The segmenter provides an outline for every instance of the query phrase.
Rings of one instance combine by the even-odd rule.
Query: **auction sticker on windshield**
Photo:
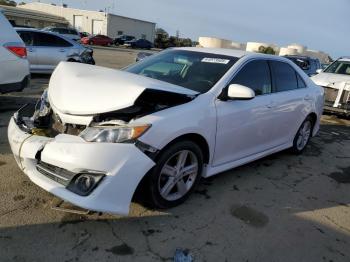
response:
[[[204,62],[209,63],[227,64],[231,61],[227,59],[213,58],[204,58],[200,61]]]

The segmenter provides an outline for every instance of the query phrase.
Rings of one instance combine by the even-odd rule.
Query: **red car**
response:
[[[113,39],[112,39],[107,36],[103,35],[94,35],[96,36],[92,36],[84,37],[81,39],[81,41],[82,44],[91,45],[98,45],[105,46],[112,45],[113,43]]]

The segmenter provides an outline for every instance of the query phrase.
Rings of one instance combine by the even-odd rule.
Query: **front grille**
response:
[[[337,98],[340,91],[341,90],[333,88],[327,87],[323,87],[325,91],[325,104],[331,106],[335,103]],[[350,106],[350,91],[344,90],[343,90],[339,100],[339,104],[338,107],[344,109],[349,110]]]
[[[36,166],[37,171],[44,175],[45,176],[65,186],[67,186],[74,177],[76,174],[67,170],[42,162],[39,162]]]
[[[339,90],[337,89],[332,88],[328,87],[323,87],[325,92],[325,100],[326,102],[330,102],[334,103],[338,95]]]

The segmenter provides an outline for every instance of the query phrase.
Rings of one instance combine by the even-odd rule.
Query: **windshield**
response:
[[[332,64],[327,68],[326,68],[324,72],[329,73],[339,74],[350,75],[350,61],[336,61]]]
[[[178,50],[169,50],[148,58],[140,62],[125,69],[126,71],[174,84],[202,93],[209,91],[222,77],[232,66],[238,59],[237,57],[226,56],[192,51]]]

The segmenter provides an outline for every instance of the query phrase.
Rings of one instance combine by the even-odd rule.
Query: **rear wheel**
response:
[[[94,45],[94,43],[95,42],[91,41],[90,40],[89,45]]]
[[[293,146],[292,148],[293,152],[299,154],[304,150],[310,139],[312,134],[313,125],[313,121],[311,117],[307,117],[302,124],[294,138],[293,142]]]
[[[201,176],[203,165],[203,155],[198,145],[190,141],[182,141],[168,147],[160,156],[155,167],[151,171],[149,180],[150,200],[153,207],[160,208],[170,208],[179,205],[185,201],[198,183]]]

